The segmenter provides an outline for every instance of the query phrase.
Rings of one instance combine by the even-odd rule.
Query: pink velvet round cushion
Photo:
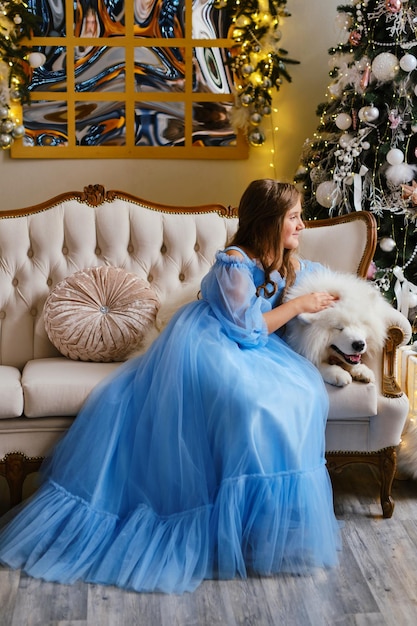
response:
[[[143,341],[146,333],[153,326],[159,307],[159,299],[147,282],[121,268],[109,266],[100,266],[79,271],[58,283],[48,296],[44,308],[45,329],[51,342],[64,356],[76,360],[101,362],[120,361],[125,360]]]

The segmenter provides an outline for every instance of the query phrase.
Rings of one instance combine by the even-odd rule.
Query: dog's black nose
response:
[[[360,340],[358,341],[356,341],[352,342],[352,347],[356,352],[360,352],[364,349],[365,345],[365,342]]]

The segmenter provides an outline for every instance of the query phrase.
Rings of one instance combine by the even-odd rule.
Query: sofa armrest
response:
[[[397,310],[393,308],[388,321],[387,335],[382,354],[382,374],[381,383],[382,387],[381,392],[386,397],[394,398],[402,395],[402,391],[396,379],[396,365],[397,351],[399,347],[408,344],[412,335],[411,325],[405,316]]]

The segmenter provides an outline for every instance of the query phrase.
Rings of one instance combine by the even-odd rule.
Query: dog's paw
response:
[[[352,377],[350,373],[337,365],[331,365],[326,363],[322,363],[319,369],[324,381],[334,386],[343,387],[351,383],[352,381]]]
[[[375,377],[373,372],[366,365],[362,364],[354,365],[350,370],[351,375],[353,380],[365,383],[375,383]]]

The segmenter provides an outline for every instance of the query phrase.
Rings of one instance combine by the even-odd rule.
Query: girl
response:
[[[281,572],[304,573],[315,567],[333,566],[337,563],[338,527],[333,511],[331,486],[325,465],[324,436],[329,401],[320,374],[312,364],[291,350],[279,334],[288,320],[302,312],[316,312],[331,305],[334,299],[329,293],[313,293],[281,304],[284,291],[302,272],[312,272],[318,265],[297,259],[298,236],[303,228],[300,197],[295,187],[268,179],[251,182],[239,204],[239,228],[228,249],[217,253],[215,263],[201,283],[201,299],[182,308],[144,355],[126,362],[92,392],[73,425],[43,466],[43,484],[31,499],[15,511],[0,535],[0,562],[46,580],[70,583],[78,579],[143,591],[183,592],[193,590],[205,578],[245,577],[252,572],[267,576]]]

